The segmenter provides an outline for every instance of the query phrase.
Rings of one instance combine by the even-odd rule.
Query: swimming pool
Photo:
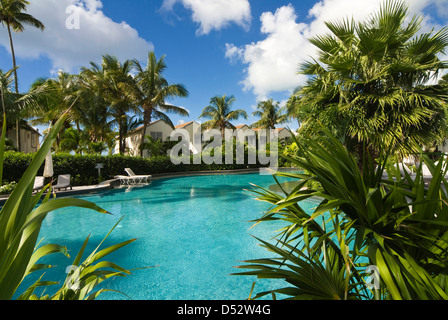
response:
[[[234,300],[247,299],[253,282],[257,281],[255,292],[279,287],[273,281],[258,280],[254,277],[230,275],[243,260],[267,257],[269,253],[259,246],[253,235],[268,241],[275,235],[280,223],[263,223],[252,229],[251,220],[259,217],[270,205],[254,200],[254,195],[242,190],[250,188],[250,182],[265,187],[276,183],[271,176],[252,174],[215,175],[180,177],[155,180],[148,186],[131,189],[117,189],[94,195],[79,197],[91,201],[114,214],[106,215],[85,209],[73,208],[51,212],[44,221],[40,236],[44,239],[42,243],[54,243],[67,246],[73,259],[87,236],[91,235],[90,246],[85,253],[90,253],[120,218],[125,216],[104,245],[106,246],[137,237],[138,240],[105,258],[127,269],[151,266],[158,267],[134,271],[130,276],[117,278],[106,283],[106,287],[125,293],[128,297],[115,293],[104,293],[99,299],[118,300],[122,299],[149,300]],[[57,266],[46,274],[45,279],[64,281],[66,268],[72,261],[61,255],[53,255],[47,262]],[[314,207],[315,203],[309,202],[309,208]]]

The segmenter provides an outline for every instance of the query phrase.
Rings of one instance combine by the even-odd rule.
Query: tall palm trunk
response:
[[[124,155],[125,151],[124,153],[125,146],[124,148],[124,140],[123,125],[123,121],[124,120],[120,119],[119,126],[119,153],[120,155]]]
[[[15,88],[17,94],[19,92],[18,87],[18,80],[16,66],[16,62],[15,53],[12,36],[10,24],[8,23],[7,22],[7,27],[9,38],[11,50],[12,57],[13,63],[14,72],[15,78]]]
[[[221,134],[223,141],[225,138],[225,125],[221,125]]]
[[[16,61],[14,48],[11,30],[10,23],[10,19],[8,19],[7,27],[10,43],[12,57],[13,63],[13,67],[15,79],[15,90],[17,94],[19,93],[18,84],[18,78],[16,66]],[[16,121],[16,135],[17,147],[20,152],[21,149],[20,136],[19,131],[20,133],[19,124],[19,118],[17,118]]]
[[[124,155],[126,150],[126,134],[127,118],[125,114],[121,114],[119,117],[119,123],[118,121],[119,129],[119,153],[120,155]]]
[[[153,108],[145,108],[143,120],[143,127],[141,135],[140,147],[139,148],[140,156],[143,157],[143,153],[144,151],[142,147],[143,147],[144,139],[146,134],[146,130],[152,119],[151,114],[151,109]]]

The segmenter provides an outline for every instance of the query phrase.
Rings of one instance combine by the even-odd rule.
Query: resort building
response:
[[[201,127],[200,123],[199,123],[195,121],[192,121],[179,125],[174,128],[177,130],[182,129],[187,131],[189,135],[190,141],[190,151],[192,154],[196,154],[200,153],[200,150],[195,146],[193,142],[196,141],[201,141],[202,137]]]
[[[40,142],[39,142],[41,135],[38,130],[34,128],[26,122],[22,122],[21,127],[19,132],[20,150],[18,151],[25,153],[33,153],[37,152],[39,148]],[[13,143],[13,145],[17,148],[18,145],[17,140],[17,133],[15,127],[7,131],[6,137],[10,139]]]
[[[245,137],[245,141],[247,141],[247,143],[254,145],[256,145],[256,141],[257,137],[256,131],[252,129],[247,125],[243,124],[244,125],[239,125],[235,127],[237,132],[240,131],[241,131],[244,133]],[[254,134],[251,134],[251,132],[254,132]]]
[[[284,128],[279,128],[277,129],[276,129],[278,133],[279,140],[287,140],[293,137],[291,133],[288,129]]]
[[[290,131],[286,128],[277,128],[275,129],[277,132],[279,141],[285,140],[285,141],[293,137]],[[269,144],[270,139],[270,135],[268,130],[267,135],[267,141]],[[262,129],[260,128],[254,128],[253,130],[257,132],[257,133]]]
[[[251,130],[249,126],[244,124],[240,125],[239,125],[235,127],[237,131],[238,130],[242,130],[244,131],[248,130]]]
[[[205,145],[209,143],[208,141],[203,141],[203,133],[208,131],[206,130],[202,131],[201,124],[195,121],[191,121],[183,124],[178,125],[174,128],[163,120],[156,120],[146,127],[146,136],[150,136],[154,139],[160,139],[163,141],[168,141],[174,130],[184,130],[188,132],[190,153],[197,154],[201,152]],[[139,149],[143,127],[143,125],[130,133],[126,139],[127,154],[133,156],[139,155]],[[244,134],[244,138],[246,142],[256,144],[257,135],[260,129],[259,128],[253,129],[244,124],[235,127],[237,132],[241,130]],[[274,129],[278,132],[279,141],[288,139],[292,137],[291,132],[285,128]],[[144,157],[148,157],[149,153],[145,151],[144,153]],[[267,137],[267,141],[269,144],[269,131]],[[116,146],[115,152],[118,153],[118,146]],[[251,139],[255,139],[252,142]]]
[[[167,141],[171,134],[174,129],[172,126],[163,120],[158,120],[153,122],[152,122],[147,126],[145,136],[151,136],[155,140],[160,139],[163,141]],[[143,126],[141,126],[130,133],[126,139],[127,154],[133,156],[139,155],[139,147],[141,143],[141,138]],[[146,150],[143,155],[143,156],[148,158],[149,154]],[[118,153],[118,146],[116,146],[116,153]]]
[[[256,145],[257,136],[257,132],[249,127],[248,125],[243,124],[241,125],[235,126],[235,130],[233,132],[233,136],[236,138],[238,135],[240,139],[244,139],[245,142]],[[210,141],[203,141],[202,143],[202,147],[204,147]],[[207,132],[210,130],[205,130],[202,132]],[[215,129],[218,130],[219,132],[219,129]]]

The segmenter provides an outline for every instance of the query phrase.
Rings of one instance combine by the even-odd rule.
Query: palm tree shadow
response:
[[[151,185],[151,190],[156,191],[150,195],[152,196],[140,200],[147,201],[152,201],[156,198],[160,199],[164,202],[181,202],[199,198],[209,199],[214,198],[225,199],[228,201],[241,201],[246,200],[249,196],[242,191],[248,186],[242,185],[214,184],[210,186],[186,186],[176,187],[177,190],[167,191],[167,188],[162,188],[162,185],[167,181],[157,181]]]

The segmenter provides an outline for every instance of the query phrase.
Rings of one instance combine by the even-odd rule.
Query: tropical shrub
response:
[[[248,167],[255,168],[261,166],[257,163],[248,165],[247,161],[243,164],[236,164],[236,160],[231,164],[226,164],[224,158],[221,164],[207,164],[203,162],[199,164],[194,164],[192,159],[189,164],[182,164],[174,165],[169,156],[156,156],[148,158],[114,155],[110,156],[90,155],[76,155],[65,153],[57,153],[53,155],[54,177],[56,177],[60,174],[71,174],[73,186],[97,184],[99,180],[98,169],[95,168],[97,163],[103,163],[104,167],[101,171],[101,179],[112,179],[117,175],[126,175],[124,168],[130,167],[137,174],[151,174],[170,173],[191,171],[224,170],[244,169]],[[8,182],[18,181],[31,163],[34,156],[31,154],[26,154],[8,151],[4,153],[4,180]],[[38,170],[38,175],[42,175],[44,170],[43,162]]]
[[[256,298],[269,294],[284,295],[289,299],[420,299],[435,300],[448,299],[447,267],[448,243],[448,203],[445,161],[439,161],[437,165],[422,153],[421,158],[431,171],[432,179],[424,180],[421,164],[417,168],[415,177],[408,174],[401,176],[399,171],[392,166],[386,173],[383,166],[375,167],[369,156],[364,157],[365,164],[362,171],[358,167],[357,161],[334,136],[327,132],[318,139],[295,141],[300,150],[298,156],[289,160],[307,171],[303,173],[279,173],[275,175],[295,179],[298,185],[291,191],[284,190],[278,193],[256,186],[251,190],[259,200],[269,203],[272,207],[255,222],[264,223],[274,220],[283,221],[284,227],[278,235],[276,244],[260,239],[262,246],[274,253],[274,257],[247,261],[239,267],[244,271],[236,274],[284,280],[285,286],[269,292],[257,293]],[[304,205],[310,198],[317,202],[311,213],[304,209]],[[315,187],[303,189],[309,180],[318,182]],[[384,155],[382,163],[386,163],[388,157]]]
[[[39,151],[34,156],[31,162],[23,174],[16,187],[0,211],[0,233],[2,237],[0,241],[0,300],[8,300],[17,297],[17,299],[44,299],[69,300],[94,299],[108,289],[102,289],[95,291],[98,285],[108,278],[127,275],[131,272],[113,263],[101,260],[107,255],[134,241],[134,239],[117,244],[101,250],[99,245],[85,260],[81,260],[90,237],[88,236],[72,263],[67,264],[72,266],[67,278],[54,295],[38,296],[34,291],[40,287],[46,287],[57,284],[57,282],[44,280],[42,276],[22,292],[17,292],[18,288],[29,275],[46,270],[52,266],[38,262],[44,257],[56,253],[64,254],[69,257],[67,247],[55,244],[50,244],[39,246],[37,242],[42,223],[49,212],[66,207],[77,207],[91,209],[107,215],[107,211],[90,202],[79,199],[66,199],[51,198],[51,186],[47,186],[37,194],[32,195],[33,183],[36,175],[53,143],[66,116],[64,114],[49,133]],[[3,168],[3,153],[6,128],[4,124],[0,145],[0,168]],[[49,191],[44,196],[45,191]]]
[[[3,183],[0,187],[0,195],[9,194],[14,190],[17,184],[15,181],[13,181],[9,183]]]
[[[13,142],[12,139],[8,138],[6,138],[5,141],[5,150],[10,151],[18,151],[16,147],[15,147]]]

